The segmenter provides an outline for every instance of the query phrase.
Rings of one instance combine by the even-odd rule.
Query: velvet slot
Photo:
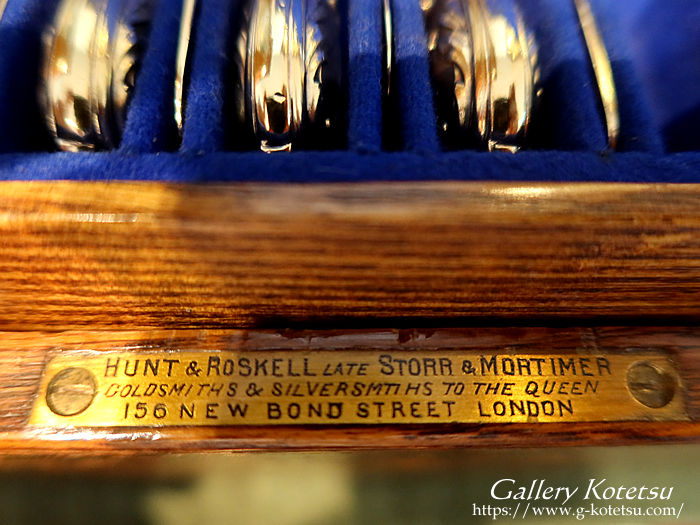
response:
[[[694,21],[700,20],[700,3],[682,0],[672,5],[645,0],[591,1],[612,62],[620,104],[621,130],[618,152],[608,151],[595,82],[572,2],[556,0],[500,0],[516,2],[538,42],[543,95],[533,128],[533,147],[514,155],[463,150],[445,152],[438,139],[428,60],[428,50],[420,4],[417,0],[392,0],[395,65],[392,88],[398,112],[387,112],[384,90],[382,0],[344,0],[338,2],[346,23],[347,119],[347,145],[333,152],[295,151],[289,154],[264,155],[258,151],[242,151],[230,123],[231,57],[237,13],[243,0],[200,0],[194,26],[182,143],[177,136],[173,116],[175,57],[181,11],[180,1],[159,0],[120,147],[107,153],[57,153],[48,136],[40,102],[40,72],[43,61],[42,38],[51,26],[59,0],[10,0],[0,26],[0,180],[153,180],[187,182],[216,181],[322,182],[456,180],[667,182],[700,182],[700,130],[697,125],[700,103],[700,42]],[[387,151],[387,129],[391,135],[393,151]]]
[[[230,110],[225,96],[231,85],[229,54],[234,43],[231,33],[240,2],[239,0],[211,0],[199,4],[193,25],[193,34],[190,43],[190,57],[188,72],[189,81],[185,85],[186,95],[184,113],[183,136],[181,147],[183,153],[204,154],[224,149],[228,141],[227,114]]]

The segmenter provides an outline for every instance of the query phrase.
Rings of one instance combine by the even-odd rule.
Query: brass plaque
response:
[[[681,382],[672,362],[661,353],[647,352],[632,354],[542,354],[484,353],[457,350],[395,351],[287,351],[211,351],[134,353],[116,352],[61,352],[48,362],[30,420],[31,425],[54,427],[126,427],[274,425],[325,425],[576,422],[621,421],[688,421]]]

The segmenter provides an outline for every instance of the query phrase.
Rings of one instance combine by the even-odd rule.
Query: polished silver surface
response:
[[[176,59],[176,70],[174,99],[175,121],[179,135],[182,137],[185,107],[186,103],[185,94],[186,75],[188,66],[188,59],[190,52],[190,44],[192,33],[196,7],[197,7],[197,0],[182,0],[182,9],[180,29]]]
[[[424,3],[431,72],[433,84],[436,112],[439,120],[438,127],[444,141],[455,147],[464,142],[469,140],[476,122],[474,87],[474,48],[472,32],[465,3],[460,0],[434,0],[431,4]]]
[[[489,126],[487,133],[487,143],[490,150],[501,149],[515,151],[523,144],[529,123],[533,104],[535,77],[532,52],[534,45],[532,38],[527,35],[522,18],[517,11],[496,0],[487,0],[481,4],[488,37],[490,93],[488,102]]]
[[[0,0],[0,20],[2,20],[8,1],[9,0]]]
[[[63,0],[59,6],[52,31],[45,36],[46,59],[43,72],[44,90],[41,97],[49,130],[59,148],[68,151],[112,149],[118,146],[125,123],[128,104],[133,93],[135,79],[143,52],[154,0]]]
[[[603,111],[609,148],[615,151],[620,130],[620,121],[617,94],[611,63],[605,45],[588,0],[574,0],[575,6],[590,59],[595,75]]]
[[[446,146],[452,149],[472,146],[492,150],[517,151],[524,145],[536,94],[536,53],[533,39],[528,35],[521,18],[511,3],[494,0],[424,0],[422,4],[427,31],[435,105],[441,137]]]
[[[384,62],[383,65],[384,69],[383,73],[384,81],[384,95],[387,96],[391,95],[392,89],[392,81],[394,61],[393,23],[393,16],[391,0],[382,0],[382,11],[383,33],[384,38],[383,47],[384,54],[383,58]]]
[[[323,148],[336,145],[342,121],[342,62],[339,14],[334,0],[251,0],[244,9],[242,28],[236,45],[237,89],[235,104],[239,128],[244,133],[252,133],[254,140],[264,152],[288,151],[295,147]]]

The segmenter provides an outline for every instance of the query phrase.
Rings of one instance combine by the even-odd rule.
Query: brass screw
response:
[[[60,416],[74,416],[80,414],[88,408],[94,399],[97,387],[93,374],[85,368],[72,367],[63,370],[54,376],[47,387],[46,402],[51,411]]]
[[[627,385],[629,390],[636,400],[648,407],[653,408],[661,408],[669,404],[675,395],[676,383],[673,376],[652,363],[646,362],[637,362],[629,368],[627,375]]]

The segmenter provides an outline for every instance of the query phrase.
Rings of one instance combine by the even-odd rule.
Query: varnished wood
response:
[[[2,275],[0,302],[0,330],[262,327],[401,324],[408,327],[417,320],[440,319],[454,325],[469,319],[651,317],[700,319],[700,188],[690,185],[603,184],[397,183],[316,185],[239,184],[219,186],[142,183],[0,182],[0,268]]]
[[[637,323],[643,318],[700,321],[700,188],[678,185],[426,183],[307,185],[246,184],[215,186],[114,183],[0,183],[0,329],[7,332],[0,334],[0,451],[32,455],[40,452],[117,453],[184,450],[569,445],[699,441],[700,429],[700,333],[697,328],[503,328],[426,331],[401,330],[386,340],[366,332],[341,336],[341,332],[215,332],[216,328],[400,325],[530,322],[533,317],[552,324],[594,322],[590,319],[628,318]],[[101,349],[150,344],[168,348],[184,344],[222,348],[234,342],[254,347],[325,348],[334,344],[376,345],[457,344],[480,350],[504,347],[565,349],[594,348],[616,351],[657,346],[671,353],[683,375],[691,422],[521,425],[449,425],[432,427],[172,429],[155,434],[111,431],[70,436],[34,433],[25,426],[47,354],[58,349],[79,348]],[[142,331],[112,332],[118,328]]]
[[[0,452],[9,454],[64,453],[129,453],[149,451],[230,450],[275,449],[412,448],[482,446],[552,446],[700,442],[700,328],[663,327],[649,328],[598,327],[593,328],[486,328],[431,330],[331,331],[197,331],[65,332],[59,333],[7,332],[0,335]],[[390,351],[412,349],[435,350],[455,347],[486,352],[495,350],[565,352],[578,351],[616,353],[650,350],[663,351],[675,362],[686,390],[684,396],[691,421],[682,423],[652,422],[526,424],[356,426],[267,427],[172,428],[57,431],[32,429],[26,426],[45,360],[53,353],[77,349],[101,351],[114,350],[144,351],[188,349],[303,350],[378,349]]]

